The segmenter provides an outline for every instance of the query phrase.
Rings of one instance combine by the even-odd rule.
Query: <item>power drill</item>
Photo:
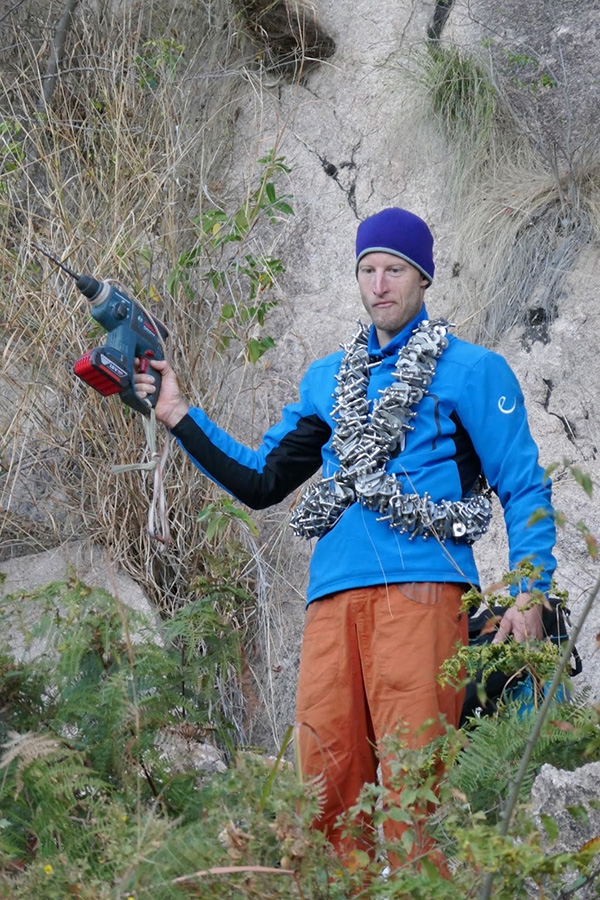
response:
[[[121,290],[108,282],[102,282],[89,275],[78,275],[46,250],[34,244],[36,248],[75,280],[76,287],[90,302],[92,316],[108,333],[105,345],[90,350],[75,363],[73,369],[76,375],[104,396],[118,394],[124,403],[136,411],[148,416],[156,403],[160,392],[161,378],[160,373],[150,367],[149,360],[160,360],[164,359],[163,342],[169,335],[167,328]],[[145,399],[140,399],[135,392],[134,379],[135,357],[139,358],[139,371],[150,372],[154,380],[155,390]]]

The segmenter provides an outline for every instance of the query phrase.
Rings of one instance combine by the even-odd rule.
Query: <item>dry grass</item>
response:
[[[490,173],[472,186],[465,214],[461,218],[456,242],[472,276],[471,287],[458,298],[455,316],[466,332],[479,342],[492,346],[510,327],[525,329],[536,322],[549,326],[559,313],[564,280],[581,248],[600,236],[600,219],[597,208],[600,184],[600,166],[587,172],[577,187],[578,197],[575,203],[568,202],[566,191],[570,188],[570,175],[558,179],[526,148],[519,157],[509,156]]]
[[[231,134],[238,104],[235,91],[245,67],[231,44],[226,3],[172,13],[170,4],[151,3],[126,18],[98,19],[90,9],[74,20],[60,78],[48,104],[42,100],[44,55],[32,37],[40,23],[29,17],[11,32],[12,50],[5,62],[0,98],[3,125],[0,138],[0,559],[82,538],[108,547],[110,554],[143,588],[164,616],[195,595],[197,578],[208,580],[218,591],[225,582],[255,591],[261,587],[260,549],[251,546],[245,528],[233,525],[218,541],[206,539],[206,526],[197,521],[198,511],[221,494],[172,453],[163,479],[172,539],[167,550],[146,534],[147,512],[153,497],[153,475],[133,471],[115,475],[111,468],[140,461],[146,441],[141,419],[113,398],[103,399],[71,374],[74,361],[104,338],[70,279],[32,248],[32,241],[47,247],[77,271],[120,280],[128,292],[167,323],[174,337],[168,349],[189,397],[210,412],[226,403],[228,373],[241,366],[238,350],[220,351],[219,314],[222,302],[238,299],[244,285],[235,277],[217,292],[203,274],[216,264],[233,272],[234,255],[269,249],[278,236],[258,227],[247,240],[218,252],[200,240],[195,219],[212,207],[233,210],[248,197],[257,166],[254,159],[234,170],[249,173],[236,183],[230,177]],[[187,291],[180,287],[170,295],[164,287],[185,250],[197,252]],[[223,686],[223,699],[243,734],[242,687],[234,680]],[[254,627],[255,603],[247,602],[232,616],[231,627]]]
[[[130,38],[114,43],[115,33],[98,31],[90,21],[76,24],[77,40],[50,106],[38,115],[40,75],[33,58],[0,100],[18,147],[14,152],[19,165],[4,174],[0,196],[0,214],[4,251],[2,274],[3,373],[12,394],[5,407],[3,505],[18,512],[24,481],[32,488],[30,473],[36,472],[33,502],[42,518],[48,517],[62,540],[82,531],[94,540],[109,541],[127,566],[134,547],[137,567],[154,555],[142,531],[139,474],[107,478],[111,466],[136,461],[143,442],[141,422],[116,401],[105,401],[72,378],[71,365],[88,347],[102,342],[102,335],[69,279],[36,253],[32,241],[48,246],[75,269],[118,280],[167,322],[180,339],[174,350],[184,377],[201,393],[206,387],[187,366],[182,334],[192,348],[200,335],[204,338],[209,322],[161,290],[166,274],[175,265],[180,248],[195,240],[191,219],[202,205],[201,185],[210,178],[211,162],[195,148],[202,146],[217,160],[231,117],[225,89],[218,108],[201,115],[202,105],[215,96],[213,73],[219,69],[218,54],[207,38],[190,60],[182,58],[170,37],[150,45],[138,22],[128,22]],[[183,520],[173,524],[174,542],[190,526]],[[181,490],[171,472],[166,492]],[[193,173],[200,157],[201,171]],[[200,81],[204,94],[196,92]]]
[[[486,61],[452,45],[433,45],[415,56],[412,74],[427,105],[428,119],[432,113],[452,148],[452,198],[457,226],[454,251],[464,277],[452,317],[461,327],[461,333],[483,344],[494,345],[512,326],[526,331],[535,320],[547,328],[559,312],[563,280],[580,248],[600,236],[600,131],[587,135],[579,150],[559,165],[551,146],[546,147],[530,121],[524,118],[510,91],[487,72]]]
[[[314,5],[306,0],[236,0],[235,4],[246,34],[257,49],[257,57],[266,72],[280,75],[288,80],[300,80],[316,64],[331,57],[335,51],[335,43],[319,23]]]

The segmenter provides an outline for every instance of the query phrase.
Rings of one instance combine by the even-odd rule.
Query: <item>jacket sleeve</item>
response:
[[[321,449],[331,436],[331,427],[319,416],[312,400],[310,369],[300,385],[300,401],[284,407],[280,421],[266,432],[259,447],[254,450],[237,441],[222,429],[215,425],[201,409],[193,408],[171,431],[197,467],[212,480],[250,508],[261,509],[278,502],[316,472],[322,464]]]
[[[514,374],[504,359],[496,353],[486,352],[472,369],[462,391],[458,410],[461,420],[467,429],[482,464],[483,471],[491,487],[498,496],[503,508],[509,544],[509,566],[512,571],[521,561],[530,560],[540,571],[540,575],[533,585],[525,578],[521,584],[520,591],[534,587],[547,593],[556,564],[552,551],[556,535],[551,497],[551,483],[538,463],[538,449],[530,431],[522,391]]]

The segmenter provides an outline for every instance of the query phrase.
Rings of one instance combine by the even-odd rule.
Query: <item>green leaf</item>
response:
[[[429,882],[441,882],[442,876],[432,860],[426,856],[421,859],[419,863]]]
[[[527,522],[527,527],[530,527],[538,522],[543,520],[551,516],[552,512],[550,510],[539,508],[532,513]]]
[[[584,538],[589,555],[593,559],[598,559],[598,544],[597,540],[583,521],[579,521],[576,526]]]
[[[371,861],[370,856],[363,850],[356,849],[351,852],[354,854],[354,859],[356,864],[358,868],[365,869],[368,867]]]
[[[254,338],[249,339],[246,346],[246,356],[249,361],[254,364],[262,357],[267,350],[275,346],[275,340],[271,337],[265,337],[265,338],[258,340]]]
[[[213,233],[214,226],[217,224],[222,224],[228,221],[228,215],[224,212],[218,209],[209,210],[209,211],[194,219],[194,224],[200,225],[201,230],[207,234]]]
[[[476,691],[478,700],[481,706],[485,707],[488,699],[484,684],[479,682],[476,685]]]
[[[265,192],[268,199],[271,204],[274,204],[276,200],[276,193],[275,186],[272,182],[268,182],[265,186]]]
[[[585,535],[585,539],[587,550],[589,555],[592,559],[597,560],[599,553],[598,544],[597,539],[591,534],[589,533]]]
[[[560,832],[559,827],[555,820],[552,816],[542,813],[540,813],[540,819],[547,837],[553,844],[558,839]]]
[[[246,354],[249,361],[254,364],[258,361],[263,354],[260,347],[260,342],[254,338],[250,338],[247,343],[246,348]]]
[[[284,156],[273,157],[274,150],[271,150],[267,155],[259,159],[258,162],[262,165],[269,167],[274,171],[281,171],[287,174],[291,171],[291,168],[284,164]]]
[[[166,285],[167,290],[170,294],[174,296],[176,292],[180,279],[180,274],[176,269],[167,276]]]
[[[219,532],[220,528],[222,533],[222,520],[216,514],[209,523],[206,532],[206,536],[208,540],[212,540]]]
[[[401,843],[407,854],[409,854],[412,852],[415,841],[414,831],[411,827],[402,834],[401,839]]]
[[[221,320],[225,321],[231,319],[235,316],[236,310],[235,306],[232,304],[224,304],[221,311]]]
[[[274,763],[270,769],[269,775],[266,781],[258,807],[259,810],[264,810],[268,798],[270,794],[284,754],[294,737],[294,726],[290,725],[287,729],[282,743]]]
[[[581,804],[566,806],[566,811],[578,822],[585,825],[589,824],[589,811],[585,805]]]
[[[291,216],[295,215],[293,208],[287,203],[283,201],[278,201],[275,207],[278,211],[286,215],[290,215]]]
[[[405,808],[414,804],[417,797],[417,789],[410,787],[404,787],[400,795],[400,801],[403,807]]]
[[[412,815],[406,810],[402,808],[398,807],[392,807],[387,810],[387,817],[395,821],[404,823],[408,823],[412,822]]]
[[[588,473],[583,473],[577,466],[571,465],[570,470],[575,480],[583,489],[588,497],[591,497],[593,492],[593,486],[591,478]]]
[[[427,803],[433,805],[439,805],[440,801],[438,796],[430,789],[422,789],[420,793],[421,799]]]
[[[197,514],[197,520],[200,522],[207,522],[207,538],[210,539],[216,535],[221,536],[225,532],[228,522],[234,519],[239,521],[245,525],[254,535],[258,535],[258,529],[247,512],[243,509],[235,505],[233,501],[226,498],[218,503],[211,503]]]
[[[208,277],[210,277],[211,282],[216,292],[222,286],[226,284],[226,279],[227,277],[225,272],[213,269],[206,273]]]
[[[230,516],[245,524],[254,535],[258,535],[258,529],[248,513],[244,509],[232,507],[229,511]]]
[[[249,228],[249,224],[247,212],[244,208],[240,208],[235,217],[236,238],[239,240],[242,236],[246,234]]]
[[[182,253],[179,258],[178,265],[184,268],[191,268],[197,266],[203,253],[200,247],[195,247],[190,250]]]

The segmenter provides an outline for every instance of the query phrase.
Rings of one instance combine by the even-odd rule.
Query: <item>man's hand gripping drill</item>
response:
[[[166,360],[152,360],[150,364],[152,370],[161,376],[160,394],[156,400],[156,386],[153,379],[153,372],[145,369],[141,371],[136,365],[136,373],[134,379],[137,396],[142,400],[148,398],[154,401],[156,418],[164,424],[169,429],[175,426],[188,412],[189,406],[182,394],[174,371]]]

